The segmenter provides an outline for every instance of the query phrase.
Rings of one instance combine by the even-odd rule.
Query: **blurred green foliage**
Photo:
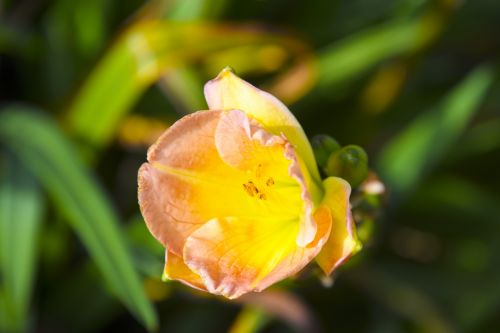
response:
[[[500,299],[500,104],[498,74],[500,55],[500,2],[493,0],[466,1],[448,0],[357,0],[309,1],[165,0],[145,1],[74,0],[8,0],[0,3],[0,332],[142,332],[148,330],[162,332],[498,332]],[[289,104],[309,135],[326,134],[343,143],[359,145],[367,150],[371,167],[385,183],[386,194],[369,194],[363,185],[352,194],[354,213],[365,240],[364,250],[331,279],[322,279],[314,267],[294,279],[280,284],[275,291],[232,302],[187,289],[178,283],[161,283],[163,249],[149,234],[139,214],[136,195],[136,173],[157,133],[188,112],[206,108],[202,93],[203,84],[225,66],[232,66],[239,75],[268,90]]]
[[[2,186],[0,190],[0,208],[2,223],[0,224],[1,266],[3,287],[1,300],[0,316],[1,320],[0,329],[5,330],[12,328],[16,330],[26,330],[29,324],[27,320],[34,275],[36,252],[38,241],[38,234],[42,217],[43,198],[35,181],[29,173],[11,156],[4,152],[1,159],[2,167]]]

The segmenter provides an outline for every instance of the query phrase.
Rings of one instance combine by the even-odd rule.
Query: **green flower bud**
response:
[[[322,170],[326,167],[329,156],[334,152],[340,149],[341,147],[337,141],[328,135],[321,134],[315,136],[311,139],[311,143],[316,160],[316,161]]]
[[[356,145],[348,145],[337,151],[332,153],[329,157],[326,166],[325,171],[328,176],[333,176],[340,177],[348,181],[353,188],[359,186],[368,175],[368,157],[364,149]]]

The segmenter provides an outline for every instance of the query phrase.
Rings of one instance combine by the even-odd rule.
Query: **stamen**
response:
[[[266,200],[266,195],[252,182],[254,181],[249,181],[246,183],[242,184],[244,189],[247,193],[249,195],[252,197],[256,196],[258,199],[262,200]]]
[[[243,186],[245,190],[249,195],[253,197],[255,195],[259,194],[259,190],[258,189],[252,181],[248,181],[245,185],[244,183]]]
[[[255,173],[257,178],[258,178],[262,177],[263,171],[263,166],[260,162],[257,166]]]

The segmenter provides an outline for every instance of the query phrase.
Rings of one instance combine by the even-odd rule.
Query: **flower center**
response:
[[[267,200],[267,195],[268,189],[276,183],[272,177],[265,177],[263,174],[263,168],[262,164],[258,164],[258,165],[255,171],[255,178],[247,181],[247,182],[242,184],[245,192],[250,196],[260,200]]]

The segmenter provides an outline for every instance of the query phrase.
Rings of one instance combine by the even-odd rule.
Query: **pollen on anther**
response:
[[[256,196],[260,197],[259,193],[259,189],[256,186],[252,181],[248,181],[247,183],[243,184],[243,187],[244,189],[247,193],[248,194],[253,197],[253,196],[258,195]]]
[[[273,183],[275,183],[273,178],[268,178],[266,182],[267,187],[268,186],[271,186],[275,184]]]
[[[247,193],[248,194],[251,196],[255,195],[254,194],[251,188],[248,184],[243,184],[243,187],[244,189]]]

